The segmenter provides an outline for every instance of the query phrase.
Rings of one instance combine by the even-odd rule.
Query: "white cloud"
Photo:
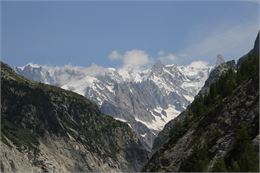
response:
[[[176,60],[177,56],[175,54],[171,53],[163,56],[160,56],[159,59],[163,59],[172,61]]]
[[[141,50],[133,49],[135,50],[126,51],[126,52],[122,54],[117,51],[118,50],[113,50],[109,56],[110,59],[113,60],[121,60],[123,64],[123,66],[128,67],[133,67],[137,68],[148,64],[149,62],[150,64],[151,59],[150,57],[145,51]]]
[[[124,54],[123,58],[123,62],[125,66],[141,66],[145,65],[149,63],[149,55],[145,52],[141,50],[130,50],[132,51],[128,51]]]
[[[109,56],[110,59],[113,60],[117,60],[122,58],[122,55],[118,52],[119,51],[113,50]]]
[[[167,53],[163,50],[160,50],[157,55],[158,56],[153,57],[145,52],[144,50],[132,49],[134,50],[130,50],[123,53],[121,53],[116,50],[114,50],[110,53],[109,58],[110,60],[115,61],[113,60],[118,60],[122,62],[122,66],[123,68],[125,67],[138,68],[151,65],[157,60],[159,60],[164,64],[173,64],[180,56],[180,58],[185,56],[187,56],[183,54],[177,55],[174,53]]]
[[[166,64],[170,64],[174,62],[175,62],[178,57],[176,54],[172,53],[166,54],[165,51],[161,50],[158,52],[158,58],[156,58],[162,61],[162,63]]]
[[[211,59],[211,63],[215,61],[215,57],[219,54],[223,54],[226,59],[232,59],[239,58],[253,48],[254,41],[258,32],[259,28],[259,23],[245,23],[242,25],[238,25],[223,29],[215,28],[215,32],[211,32],[211,34],[206,35],[206,33],[204,38],[193,43],[185,49],[179,52],[189,55],[185,60],[187,61],[191,61],[191,58],[195,59],[207,60]]]
[[[158,53],[159,56],[161,56],[165,55],[165,52],[162,50],[161,49]]]
[[[239,1],[245,2],[254,3],[260,5],[260,0],[241,0]]]
[[[232,26],[227,25],[225,26],[220,26],[217,28],[205,28],[205,34],[197,38],[195,31],[193,37],[192,35],[185,47],[181,50],[177,52],[165,52],[164,50],[160,50],[157,55],[153,57],[142,50],[135,49],[121,53],[116,50],[112,51],[109,57],[112,60],[119,60],[122,62],[122,66],[127,67],[131,66],[137,68],[152,64],[155,60],[161,60],[163,64],[188,64],[195,60],[200,60],[210,62],[208,63],[213,64],[216,62],[216,58],[218,54],[222,54],[225,60],[238,59],[252,49],[259,29],[259,23],[249,22],[238,25]],[[196,36],[197,40],[193,40]]]
[[[87,67],[77,66],[69,64],[62,66],[53,66],[43,65],[44,69],[46,69],[52,74],[56,73],[57,74],[66,74],[68,73],[73,74],[77,74],[79,78],[86,75],[95,77],[96,76],[105,74],[108,70],[107,68],[93,64],[91,66]]]
[[[195,61],[191,62],[192,63],[188,66],[195,68],[204,68],[202,67],[207,68],[208,66],[208,62],[202,61]]]
[[[182,54],[178,54],[178,57],[187,57],[188,55],[184,53],[180,53]]]
[[[88,66],[85,70],[85,73],[91,76],[97,76],[101,74],[103,75],[104,74],[108,71],[108,69],[101,66],[95,65],[97,64],[92,64],[89,68]]]
[[[236,25],[223,24],[222,26],[212,27],[204,27],[203,34],[196,34],[202,32],[198,29],[196,30],[187,38],[186,45],[183,49],[177,52],[165,52],[164,50],[160,50],[157,55],[153,56],[153,57],[142,50],[135,49],[121,53],[116,50],[112,51],[109,57],[112,60],[120,60],[123,66],[139,67],[152,64],[156,60],[161,60],[163,64],[188,64],[193,61],[200,60],[210,62],[208,63],[213,64],[216,62],[216,58],[218,54],[222,54],[225,60],[238,59],[252,49],[258,32],[260,27],[260,22],[255,22],[249,21],[249,22]]]

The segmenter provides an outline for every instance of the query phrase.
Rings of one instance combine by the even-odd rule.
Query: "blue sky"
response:
[[[185,1],[187,2],[175,1],[140,2],[132,1],[123,2],[113,1],[101,1],[97,2],[85,1],[81,1],[75,2],[71,1],[41,2],[7,2],[1,2],[2,11],[1,16],[2,21],[1,30],[2,37],[1,56],[2,60],[13,66],[20,66],[31,62],[39,64],[58,65],[69,64],[83,66],[88,66],[94,64],[106,67],[117,67],[130,63],[138,65],[150,64],[159,59],[166,63],[188,64],[194,60],[203,60],[214,64],[217,54],[222,54],[227,59],[233,59],[238,58],[247,52],[253,47],[253,43],[259,29],[259,3],[252,1]]]

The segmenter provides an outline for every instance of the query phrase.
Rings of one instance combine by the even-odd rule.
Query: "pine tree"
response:
[[[214,165],[212,171],[215,172],[227,172],[227,170],[225,162],[223,157],[222,157],[218,159]]]

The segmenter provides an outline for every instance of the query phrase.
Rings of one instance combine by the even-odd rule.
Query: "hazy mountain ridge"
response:
[[[60,172],[64,171],[68,172],[89,171],[138,171],[147,158],[147,153],[145,149],[138,138],[126,124],[116,120],[109,116],[101,113],[97,105],[88,100],[84,97],[72,92],[61,89],[57,87],[42,84],[28,80],[21,76],[16,74],[12,69],[5,64],[1,62],[1,90],[2,94],[1,107],[1,151],[0,155],[1,161],[1,172],[26,172],[35,171]]]
[[[194,62],[187,66],[169,65],[165,65],[158,61],[149,69],[119,68],[121,69],[105,68],[94,66],[87,68],[70,66],[58,67],[42,66],[33,64],[29,64],[23,67],[16,68],[16,72],[33,80],[58,86],[78,93],[85,96],[99,105],[102,112],[110,115],[117,119],[128,123],[145,143],[150,148],[156,135],[163,127],[166,123],[183,111],[204,84],[212,67],[201,61]]]

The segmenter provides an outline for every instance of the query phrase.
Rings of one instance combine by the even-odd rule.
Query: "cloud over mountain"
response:
[[[124,66],[128,67],[129,66],[134,67],[138,67],[143,66],[147,64],[151,61],[151,59],[148,54],[144,51],[143,50],[133,49],[134,50],[126,51],[126,52],[122,54],[117,51],[118,50],[113,50],[109,56],[110,59],[113,60],[121,60]]]

